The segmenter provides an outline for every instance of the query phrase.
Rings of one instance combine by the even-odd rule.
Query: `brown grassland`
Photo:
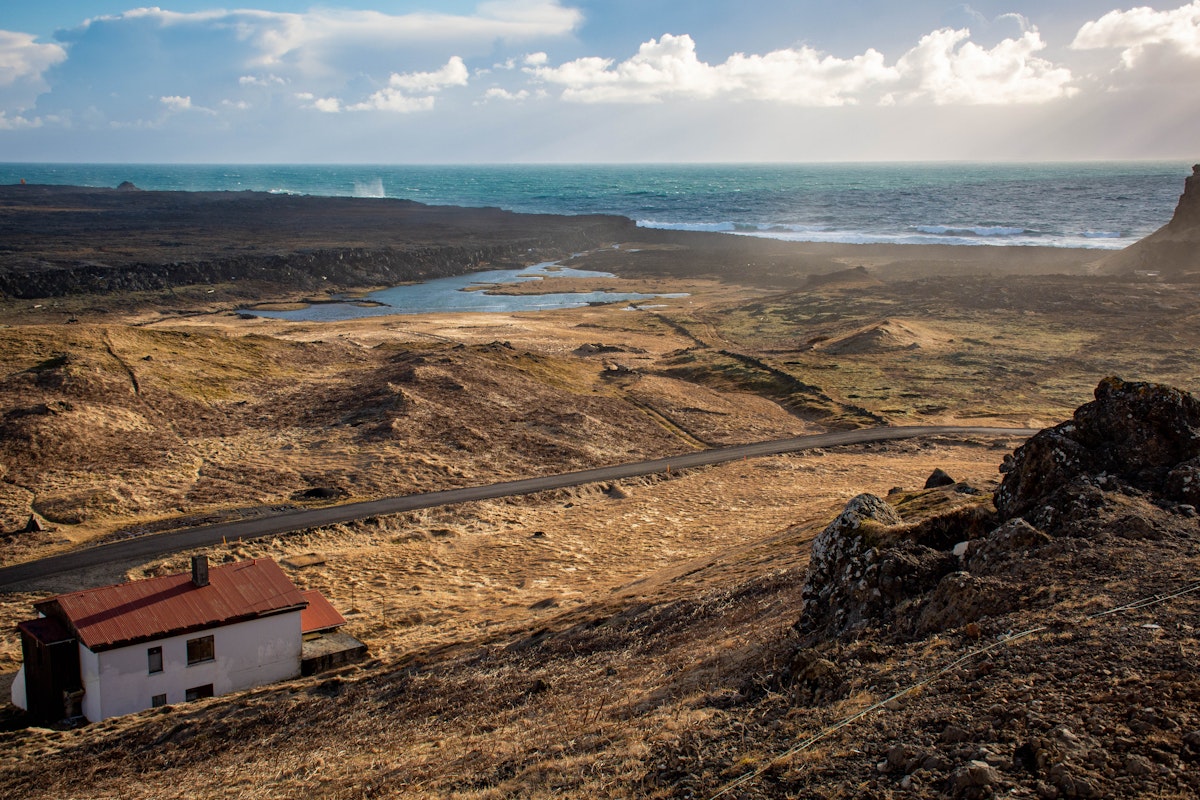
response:
[[[843,643],[835,653],[854,670],[850,691],[835,703],[800,697],[776,679],[793,648],[810,541],[854,494],[889,496],[907,522],[989,499],[1003,457],[1021,442],[988,438],[935,438],[772,457],[603,485],[417,512],[214,548],[209,558],[275,557],[301,587],[321,588],[372,652],[369,661],[329,674],[66,730],[17,727],[0,735],[0,796],[33,798],[362,797],[707,797],[741,776],[762,771],[728,796],[884,797],[903,790],[878,764],[898,742],[976,728],[1015,702],[1050,718],[1070,701],[1043,686],[1074,685],[1093,699],[1098,727],[1126,713],[1105,699],[1176,651],[1194,666],[1200,642],[1185,613],[1157,630],[1150,612],[1118,629],[1066,624],[1087,612],[1194,577],[1200,552],[1180,545],[1151,559],[1131,543],[1073,578],[1081,554],[1065,547],[1040,584],[1055,595],[1038,617],[995,620],[983,636],[1044,619],[1063,623],[1030,651],[1017,644],[989,656],[990,669],[951,677],[782,759],[798,742],[937,670],[979,643],[979,629],[890,644]],[[298,324],[246,315],[222,286],[137,296],[4,302],[0,333],[0,563],[13,563],[117,537],[321,502],[341,502],[463,486],[671,455],[693,449],[870,425],[955,424],[1043,427],[1066,419],[1105,374],[1200,390],[1200,283],[1181,277],[1087,275],[1087,254],[1055,255],[1045,263],[1019,250],[997,252],[984,270],[904,252],[839,250],[790,285],[711,269],[687,246],[633,243],[576,257],[572,265],[613,270],[609,288],[689,293],[632,310],[616,305],[522,314],[431,314]],[[184,569],[188,552],[56,578],[1,597],[0,684],[6,690],[21,656],[13,625],[49,593]],[[1120,638],[1154,664],[1119,666],[1078,656]],[[984,494],[920,488],[938,466]],[[336,500],[303,500],[312,488],[330,489]],[[20,532],[33,513],[45,530]],[[295,303],[302,295],[259,298]]]

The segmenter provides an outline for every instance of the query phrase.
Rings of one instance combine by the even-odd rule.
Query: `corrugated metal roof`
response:
[[[306,590],[301,593],[309,605],[301,612],[301,630],[303,634],[340,627],[346,623],[345,619],[318,590]]]
[[[269,559],[257,559],[214,567],[209,570],[209,585],[199,587],[194,584],[190,572],[65,594],[39,602],[34,606],[48,616],[62,615],[71,623],[83,643],[94,652],[152,639],[175,635],[304,607],[305,598],[276,563]]]

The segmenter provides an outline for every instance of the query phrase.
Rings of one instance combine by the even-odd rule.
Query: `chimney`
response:
[[[197,588],[209,585],[209,575],[207,557],[206,555],[198,555],[191,558],[192,572],[192,582]]]

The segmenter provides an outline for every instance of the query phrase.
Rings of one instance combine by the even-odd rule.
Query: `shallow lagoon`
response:
[[[313,304],[301,309],[282,311],[248,309],[244,312],[258,316],[297,321],[338,321],[372,316],[448,312],[511,312],[548,310],[580,307],[596,303],[649,301],[654,299],[686,297],[686,293],[660,294],[603,291],[516,295],[492,295],[483,288],[493,284],[508,284],[539,280],[547,277],[562,278],[613,278],[613,273],[559,267],[556,262],[546,262],[518,270],[491,270],[379,290],[358,298],[328,303]]]

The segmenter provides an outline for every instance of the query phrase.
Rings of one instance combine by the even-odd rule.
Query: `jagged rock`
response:
[[[1065,518],[1102,504],[1104,491],[1124,484],[1166,499],[1181,501],[1195,499],[1191,490],[1185,491],[1196,466],[1191,461],[1200,456],[1200,402],[1187,392],[1158,384],[1126,382],[1113,376],[1102,380],[1095,391],[1095,400],[1077,409],[1072,420],[1038,433],[1024,444],[1005,467],[1006,475],[995,495],[995,504],[1003,521],[1022,516],[1047,532],[1054,533]]]
[[[1194,506],[1200,503],[1200,457],[1179,464],[1167,474],[1165,490],[1168,496],[1174,499],[1185,502]]]
[[[1022,554],[1049,543],[1052,538],[1035,528],[1022,518],[1017,518],[1004,523],[981,539],[971,542],[965,557],[965,565],[970,572],[978,574],[987,574],[1002,565],[1015,555]]]
[[[1011,610],[1016,602],[1013,592],[1006,583],[996,578],[981,578],[965,572],[954,572],[942,578],[925,603],[916,624],[917,632],[924,634],[960,627],[989,615],[1001,614]]]
[[[828,525],[813,541],[809,566],[803,592],[804,612],[798,624],[799,629],[808,633],[822,632],[834,635],[866,619],[862,614],[867,604],[879,601],[878,590],[874,585],[877,571],[875,543],[882,529],[902,524],[902,519],[888,503],[874,495],[863,493],[851,499],[839,516]]]
[[[140,191],[142,190],[130,181],[123,181],[116,187],[118,191],[126,192],[127,191]]]
[[[919,542],[919,535],[912,530],[901,528],[902,520],[891,506],[874,495],[862,494],[851,500],[841,514],[815,539],[803,593],[804,609],[796,629],[813,641],[825,637],[833,637],[871,625],[886,626],[902,615],[900,609],[918,600],[935,587],[943,576],[958,569],[958,558],[948,550],[936,549]]]
[[[572,354],[583,356],[621,352],[627,352],[626,348],[620,346],[608,345],[600,343],[585,343],[574,350]]]
[[[46,530],[36,515],[31,514],[26,525],[21,532],[26,533],[31,533],[42,532]]]
[[[814,650],[801,648],[794,656],[788,670],[791,676],[793,702],[798,705],[814,706],[827,704],[846,697],[848,689],[843,669]]]
[[[951,793],[956,797],[967,798],[971,799],[988,797],[992,795],[996,785],[1000,783],[1000,776],[997,770],[983,761],[970,761],[952,774],[949,781]]]
[[[936,468],[931,474],[924,484],[925,489],[939,488],[945,486],[954,485],[956,482],[950,475],[940,468]]]

